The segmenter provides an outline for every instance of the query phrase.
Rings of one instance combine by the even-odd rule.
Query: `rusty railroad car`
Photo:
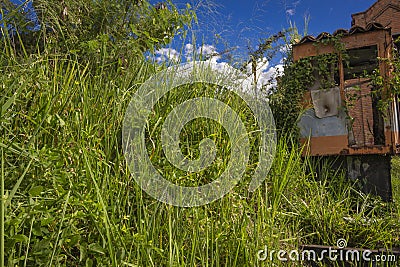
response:
[[[350,30],[339,29],[332,34],[326,33],[320,33],[317,37],[307,36],[293,46],[293,53],[294,61],[309,59],[312,65],[314,59],[322,55],[336,55],[337,60],[325,68],[329,70],[322,74],[316,69],[313,73],[315,83],[304,91],[303,104],[305,110],[298,123],[300,131],[301,142],[308,144],[303,153],[316,157],[328,159],[335,158],[337,164],[345,169],[349,177],[363,181],[362,190],[368,193],[374,193],[380,196],[385,200],[391,200],[392,196],[390,164],[392,156],[400,153],[400,106],[397,96],[390,95],[390,91],[386,83],[379,90],[373,85],[371,77],[378,69],[384,81],[388,81],[393,70],[388,61],[397,52],[395,40],[400,34],[400,1],[379,0],[365,12],[358,13],[353,15],[353,25]],[[384,108],[380,107],[380,103],[386,99],[391,99],[388,106]],[[322,80],[329,80],[331,85],[328,89],[322,86]],[[339,42],[341,51],[337,51]]]

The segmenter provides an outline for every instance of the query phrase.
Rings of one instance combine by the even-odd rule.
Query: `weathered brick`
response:
[[[367,23],[376,22],[381,24],[392,29],[392,34],[395,35],[400,34],[400,0],[379,0],[366,10],[366,11],[358,13],[352,15],[352,26],[357,26],[366,27]]]
[[[354,140],[350,140],[349,145],[364,146],[370,146],[374,145],[373,124],[373,113],[372,100],[370,95],[371,91],[371,87],[369,83],[362,83],[357,79],[345,81],[347,82],[346,91],[346,100],[348,104],[348,110],[349,116],[353,118],[351,129],[353,136]]]

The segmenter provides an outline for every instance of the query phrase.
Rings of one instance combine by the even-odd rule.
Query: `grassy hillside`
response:
[[[4,185],[4,226],[5,250],[1,251],[7,266],[271,266],[272,262],[256,260],[259,249],[297,249],[302,244],[335,245],[338,239],[345,238],[351,247],[378,248],[400,247],[400,195],[399,160],[394,160],[394,190],[397,199],[395,203],[383,203],[378,199],[358,193],[344,178],[327,167],[324,179],[314,180],[313,164],[307,159],[302,159],[297,145],[287,146],[294,141],[289,135],[279,140],[275,161],[265,183],[254,193],[247,192],[247,183],[241,183],[227,196],[206,206],[195,208],[177,208],[160,203],[145,194],[134,181],[127,168],[121,147],[121,128],[125,110],[133,93],[159,67],[141,60],[130,62],[129,66],[99,66],[82,64],[71,56],[51,55],[34,55],[23,60],[1,59],[0,85],[1,127],[0,144],[1,166],[1,180]],[[153,162],[162,161],[162,151],[154,155]],[[188,93],[177,90],[175,100]],[[218,156],[223,159],[229,156],[223,150]],[[199,129],[200,137],[210,134]],[[166,117],[159,110],[155,117]]]

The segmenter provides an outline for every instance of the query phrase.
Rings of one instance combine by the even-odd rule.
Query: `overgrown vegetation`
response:
[[[130,1],[133,9],[147,8],[141,13],[143,26],[130,40],[120,39],[139,49],[130,51],[128,44],[119,50],[119,43],[109,38],[116,28],[101,27],[97,19],[118,17],[101,14],[107,11],[116,12],[113,6],[115,1],[86,1],[81,3],[99,5],[86,26],[68,28],[89,10],[84,6],[72,7],[73,1],[65,1],[71,20],[64,21],[56,15],[48,22],[41,16],[41,31],[32,33],[34,42],[26,47],[22,37],[25,31],[14,30],[21,24],[12,21],[13,11],[3,13],[7,23],[2,29],[2,48],[0,56],[0,99],[1,115],[0,140],[2,207],[1,234],[3,240],[0,252],[0,261],[7,266],[272,266],[271,261],[260,262],[257,258],[258,251],[267,247],[272,250],[297,249],[303,244],[335,245],[339,238],[347,239],[350,247],[379,248],[400,247],[398,203],[383,203],[379,199],[358,193],[343,175],[326,166],[322,179],[316,180],[313,164],[308,158],[302,158],[295,137],[288,134],[280,136],[275,160],[265,183],[254,194],[247,191],[248,183],[242,182],[227,196],[206,206],[195,208],[177,208],[160,203],[145,194],[131,177],[122,154],[121,139],[122,122],[126,107],[135,91],[143,82],[162,67],[145,60],[141,52],[169,41],[151,34],[154,27],[163,31],[172,17],[184,23],[192,19],[190,10],[180,12],[171,6],[163,11],[166,16],[153,15],[158,11],[143,1]],[[229,148],[224,146],[224,133],[220,126],[202,122],[188,126],[183,137],[185,154],[196,156],[196,142],[210,135],[224,147],[217,153],[218,166],[210,170],[209,177],[218,176],[218,172],[226,166]],[[195,85],[182,91],[178,88],[164,104],[170,109],[171,104],[199,95],[213,95],[215,88]],[[156,129],[150,133],[158,134],[157,121],[166,117],[162,104],[149,124]],[[285,77],[288,90],[296,90],[305,80],[291,80],[289,71]],[[59,14],[61,9],[51,1],[36,1],[47,6],[49,14]],[[162,150],[158,146],[151,160],[165,167]],[[279,124],[288,111],[277,109],[276,119]],[[186,175],[186,183],[198,183],[197,177]],[[239,111],[243,103],[239,101],[231,105]],[[297,98],[284,99],[285,103],[297,103]],[[94,33],[82,30],[94,27]],[[171,31],[178,34],[179,27],[175,27]],[[285,121],[285,126],[289,128],[292,122]],[[46,27],[55,27],[48,34]],[[276,261],[276,266],[288,266]],[[295,78],[304,74],[296,72]]]
[[[334,52],[300,59],[296,61],[293,60],[292,50],[291,49],[284,60],[284,74],[279,79],[279,83],[271,91],[269,95],[269,99],[271,107],[274,112],[274,116],[280,118],[277,123],[277,127],[279,131],[284,133],[292,131],[296,131],[295,125],[302,111],[304,111],[304,103],[303,98],[305,90],[314,89],[328,89],[338,85],[337,78],[339,57],[345,61],[348,57],[345,49],[343,45],[340,41],[340,35],[333,37],[322,39],[315,43],[316,47],[329,45],[334,47]],[[291,46],[295,44],[295,40],[299,41],[300,36],[295,27],[291,32],[288,42]]]

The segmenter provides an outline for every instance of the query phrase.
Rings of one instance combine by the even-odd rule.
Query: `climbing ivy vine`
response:
[[[277,120],[276,124],[279,132],[282,133],[297,131],[296,123],[303,109],[302,102],[304,92],[316,84],[316,80],[318,77],[318,89],[324,89],[331,88],[337,85],[335,79],[335,73],[338,73],[338,65],[339,59],[347,59],[345,47],[340,41],[340,36],[318,40],[315,44],[318,48],[324,45],[331,45],[335,48],[333,53],[319,55],[311,57],[303,58],[295,62],[293,59],[293,50],[284,61],[284,73],[280,78],[278,83],[269,96],[269,102],[272,109]]]

